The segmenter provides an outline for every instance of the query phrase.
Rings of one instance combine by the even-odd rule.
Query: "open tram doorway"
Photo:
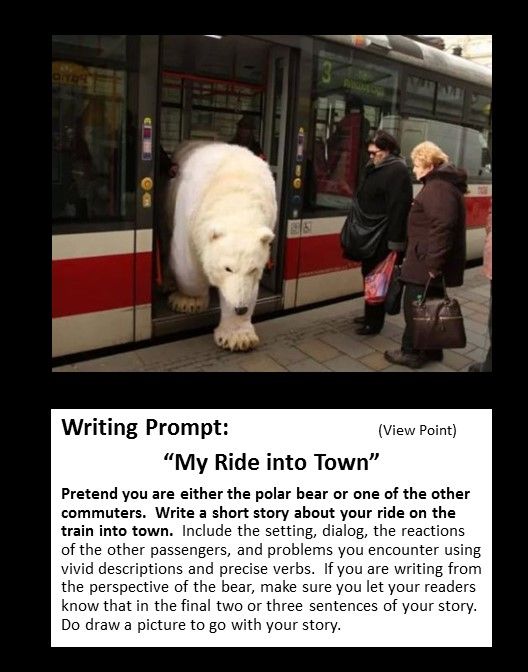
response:
[[[283,190],[288,101],[289,50],[258,39],[241,36],[170,35],[161,37],[160,54],[160,80],[158,110],[158,152],[154,220],[154,236],[155,254],[159,259],[156,265],[152,306],[153,335],[158,336],[216,323],[220,306],[216,290],[211,288],[210,308],[203,313],[188,315],[171,311],[167,303],[167,287],[163,273],[163,246],[167,246],[167,235],[163,229],[163,206],[164,192],[170,179],[164,168],[179,143],[188,140],[234,141],[239,126],[248,128],[256,145],[260,146],[275,178],[279,213],[284,212],[281,202]],[[281,283],[278,266],[284,222],[279,214],[270,260],[262,278],[255,314],[276,310],[282,307]]]

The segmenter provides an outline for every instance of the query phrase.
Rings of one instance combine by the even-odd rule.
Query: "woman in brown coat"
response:
[[[414,201],[409,214],[407,233],[407,245],[400,279],[406,284],[403,302],[406,324],[402,339],[401,350],[385,352],[385,357],[389,362],[419,369],[429,360],[440,361],[443,357],[442,350],[417,350],[413,348],[411,303],[424,293],[426,283],[431,279],[428,296],[443,296],[442,275],[447,287],[462,286],[466,252],[465,209],[464,194],[467,190],[467,173],[448,163],[449,158],[440,148],[431,142],[427,141],[416,146],[411,153],[414,174],[424,185]]]

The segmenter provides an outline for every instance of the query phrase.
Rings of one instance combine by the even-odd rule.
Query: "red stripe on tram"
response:
[[[52,318],[128,307],[136,304],[149,303],[151,299],[151,251],[135,254],[110,255],[75,259],[58,260],[52,261]],[[134,279],[136,288],[136,300],[134,296]]]

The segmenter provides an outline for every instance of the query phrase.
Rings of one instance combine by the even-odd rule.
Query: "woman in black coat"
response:
[[[369,161],[366,167],[364,178],[358,190],[357,197],[360,208],[367,215],[386,214],[387,222],[384,232],[373,256],[363,261],[361,269],[363,277],[372,271],[379,262],[387,257],[391,249],[403,253],[405,246],[407,217],[412,201],[412,184],[408,169],[404,160],[400,155],[400,148],[395,138],[387,132],[379,130],[368,144]],[[379,333],[384,325],[385,315],[384,303],[372,305],[365,304],[364,317],[355,318],[355,322],[364,325],[355,331],[361,335],[373,335]]]
[[[416,146],[411,153],[415,175],[424,185],[414,201],[409,214],[407,232],[408,240],[400,279],[406,284],[403,302],[406,325],[403,335],[401,350],[385,351],[385,357],[389,362],[418,369],[429,360],[440,361],[443,357],[443,350],[420,351],[413,348],[412,325],[412,303],[424,292],[426,283],[431,280],[428,296],[443,296],[442,275],[447,287],[462,286],[466,254],[465,204],[464,194],[467,190],[467,173],[448,163],[449,158],[437,145],[427,141]]]

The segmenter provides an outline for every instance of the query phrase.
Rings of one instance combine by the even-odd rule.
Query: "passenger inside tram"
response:
[[[348,184],[348,180],[358,163],[361,167],[367,162],[366,143],[370,129],[370,122],[365,118],[363,102],[359,96],[351,94],[346,97],[345,106],[345,114],[336,125],[335,129],[327,144],[328,150],[327,175],[328,179],[338,181],[343,189],[349,188],[353,185]]]
[[[241,146],[246,147],[256,155],[262,158],[265,158],[262,148],[255,137],[255,121],[251,115],[244,115],[238,122],[235,136],[229,141],[229,144],[237,144]]]
[[[347,94],[345,100],[340,99],[332,101],[326,113],[334,121],[330,122],[322,119],[318,122],[324,135],[317,134],[314,149],[314,163],[316,183],[316,193],[321,194],[332,194],[348,198],[352,197],[355,193],[364,168],[368,160],[368,156],[366,152],[368,135],[370,131],[370,123],[365,116],[363,100],[355,94]],[[320,111],[325,112],[324,105],[319,101]],[[344,111],[342,106],[344,101]]]
[[[66,136],[69,140],[70,174],[71,178],[67,194],[67,200],[65,208],[65,214],[82,219],[88,218],[88,208],[89,194],[94,174],[93,160],[85,136],[85,129],[82,117],[78,116],[74,123],[74,127],[67,129]]]

